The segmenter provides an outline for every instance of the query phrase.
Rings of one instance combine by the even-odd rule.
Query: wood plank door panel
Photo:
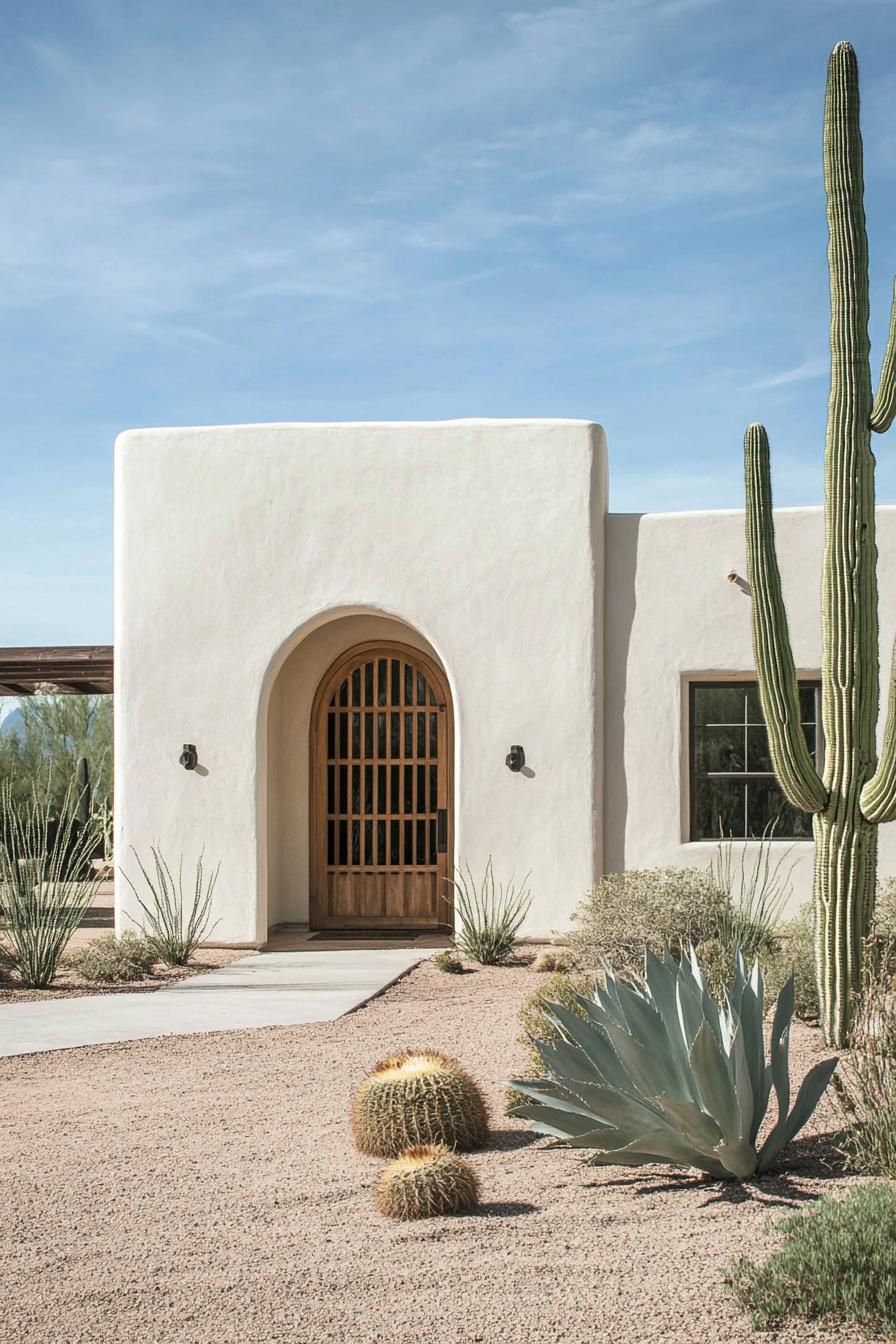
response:
[[[413,647],[394,643],[366,643],[347,652],[328,670],[315,697],[311,730],[311,927],[320,929],[450,927],[454,922],[451,902],[453,745],[452,707],[445,677],[433,660]]]

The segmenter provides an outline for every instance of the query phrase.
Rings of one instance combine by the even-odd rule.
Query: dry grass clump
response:
[[[408,1220],[455,1214],[473,1208],[478,1200],[478,1180],[470,1164],[444,1145],[423,1145],[407,1150],[385,1168],[376,1187],[376,1203],[381,1213],[390,1218]]]
[[[569,952],[563,948],[548,948],[538,952],[531,965],[531,971],[538,973],[565,973],[571,971],[573,967],[573,961]]]
[[[362,1082],[354,1097],[351,1120],[354,1140],[359,1151],[372,1156],[395,1157],[410,1148],[433,1144],[464,1150],[480,1147],[488,1137],[488,1119],[484,1099],[476,1083],[457,1061],[436,1051],[400,1052],[380,1062]]]
[[[890,944],[885,951],[869,948],[865,966],[863,991],[859,998],[852,1025],[850,1051],[842,1060],[834,1081],[837,1098],[847,1126],[843,1145],[844,1152],[853,1169],[866,1174],[896,1178],[896,997],[894,993],[894,964],[896,945]]]

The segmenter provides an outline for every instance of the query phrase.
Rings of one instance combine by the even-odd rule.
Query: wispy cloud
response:
[[[827,357],[820,357],[805,362],[797,366],[776,373],[754,382],[749,385],[749,390],[764,390],[823,377],[829,369],[829,361]]]

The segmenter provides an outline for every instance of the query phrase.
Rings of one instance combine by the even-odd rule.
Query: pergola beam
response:
[[[39,694],[109,694],[113,692],[113,646],[49,646],[0,648],[0,694],[16,696]]]

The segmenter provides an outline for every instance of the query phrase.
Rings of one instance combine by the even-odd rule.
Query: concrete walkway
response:
[[[248,956],[219,969],[187,979],[171,987],[147,993],[107,994],[0,1006],[0,1057],[147,1038],[334,1020],[374,997],[428,955],[425,948],[266,952]]]

